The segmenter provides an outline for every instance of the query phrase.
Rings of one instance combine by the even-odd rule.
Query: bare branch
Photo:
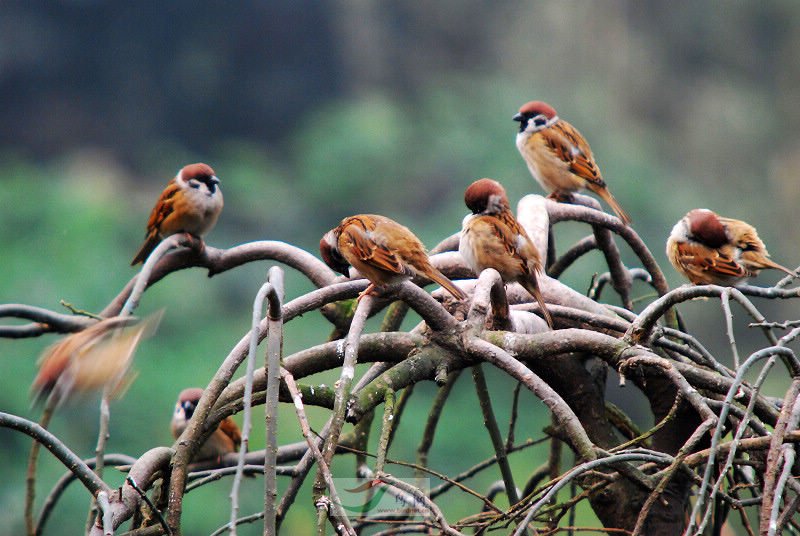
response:
[[[8,317],[34,320],[34,324],[7,326],[0,326],[0,337],[9,338],[15,338],[34,337],[49,332],[68,333],[80,331],[97,322],[88,317],[57,313],[43,308],[21,304],[1,304],[0,309],[0,317]]]
[[[110,488],[76,455],[55,436],[36,423],[26,419],[8,413],[0,412],[0,427],[13,429],[28,435],[47,449],[63,464],[74,473],[92,495],[94,496],[101,491],[110,492]]]
[[[174,451],[166,447],[156,447],[142,455],[131,467],[129,474],[143,491],[149,489],[160,473],[167,468]],[[141,499],[139,493],[129,485],[123,485],[119,490],[109,493],[110,501],[110,510],[112,517],[112,527],[116,529],[131,516],[138,506]],[[99,528],[94,526],[88,536],[98,536],[103,533]]]
[[[201,252],[190,249],[180,249],[166,256],[157,263],[147,281],[147,287],[152,286],[170,273],[183,269],[193,267],[208,268],[209,277],[248,263],[261,260],[273,260],[287,265],[299,271],[319,287],[327,285],[334,281],[335,275],[324,263],[304,250],[283,242],[275,241],[257,241],[239,245],[223,251],[206,245]],[[130,295],[136,278],[133,278],[116,298],[101,312],[100,317],[116,316]]]

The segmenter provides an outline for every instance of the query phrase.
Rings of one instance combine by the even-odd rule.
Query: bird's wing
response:
[[[676,261],[690,274],[694,275],[699,280],[704,281],[710,276],[726,278],[739,278],[748,276],[747,270],[730,255],[717,249],[709,248],[700,244],[688,243],[678,243],[677,248]]]
[[[602,187],[606,185],[587,143],[581,134],[571,125],[561,119],[550,128],[540,131],[546,143],[562,161],[568,165],[571,172],[589,182]]]
[[[230,438],[234,446],[234,450],[238,450],[242,440],[242,438],[240,430],[236,423],[229,417],[221,422],[219,426],[219,430],[224,434]]]
[[[385,245],[374,240],[370,235],[370,230],[365,228],[361,225],[350,224],[344,227],[340,239],[350,243],[350,250],[358,259],[375,267],[388,272],[402,274],[407,273],[407,270],[397,255]]]
[[[172,180],[162,193],[152,211],[148,220],[146,237],[152,236],[161,226],[164,221],[173,213],[175,199],[175,195],[181,188]]]

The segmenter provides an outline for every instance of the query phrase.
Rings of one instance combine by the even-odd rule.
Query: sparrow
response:
[[[795,272],[770,260],[767,250],[754,227],[743,221],[720,216],[708,209],[694,209],[687,213],[673,228],[667,242],[666,253],[671,263],[678,272],[694,284],[713,284],[725,286],[735,286],[745,282],[749,278],[755,276],[763,269],[777,269],[793,276],[797,276]]]
[[[384,287],[408,280],[418,274],[435,282],[443,287],[458,300],[463,300],[467,296],[445,276],[431,264],[423,244],[408,228],[384,216],[367,214],[362,214],[344,218],[339,226],[326,233],[320,241],[320,252],[323,260],[330,268],[349,277],[349,264],[357,269],[359,273],[370,281],[370,285],[360,294],[358,299],[375,291],[376,287]]]
[[[542,264],[539,252],[511,211],[505,190],[499,182],[485,177],[472,183],[466,190],[464,196],[465,205],[473,212],[463,220],[459,246],[459,252],[466,262],[476,274],[487,268],[493,268],[499,272],[504,282],[518,282],[530,293],[537,302],[548,325],[553,329],[553,321],[538,286],[537,275],[542,273]]]
[[[143,320],[129,316],[104,319],[81,331],[70,335],[45,350],[39,362],[39,370],[31,388],[35,403],[47,397],[48,402],[53,401],[57,407],[74,395],[109,387],[112,398],[119,398],[135,377],[129,371],[137,346],[145,336],[152,334],[160,319],[160,312]]]
[[[542,101],[532,101],[523,105],[512,119],[520,123],[519,131],[516,137],[516,145],[534,178],[556,200],[568,198],[571,193],[584,189],[588,189],[598,195],[610,206],[626,226],[632,221],[612,195],[602,177],[587,141],[571,124],[559,118],[554,108]]]
[[[188,233],[201,239],[214,227],[223,207],[223,195],[219,187],[220,181],[211,167],[201,162],[184,166],[162,192],[150,215],[144,242],[131,264],[133,266],[145,261],[161,240],[171,235],[179,233]]]
[[[195,456],[195,461],[210,460],[218,461],[226,454],[238,451],[242,440],[240,429],[231,417],[226,417],[200,448]],[[203,393],[202,388],[187,388],[180,392],[174,410],[171,422],[171,429],[173,437],[177,440],[183,432],[192,416]]]

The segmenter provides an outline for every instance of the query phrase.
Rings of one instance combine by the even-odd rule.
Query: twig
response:
[[[715,498],[716,494],[721,492],[723,481],[728,472],[734,465],[736,452],[743,436],[748,427],[752,415],[756,400],[756,395],[751,397],[745,410],[741,415],[739,424],[732,440],[727,458],[711,491],[709,499],[709,505],[702,524],[698,527],[698,531],[702,531],[711,511],[711,501]],[[769,359],[760,372],[755,382],[752,386],[753,393],[756,394],[760,391],[762,385],[765,381],[775,359],[773,354]],[[736,397],[735,393],[732,397],[727,396],[720,410],[720,419],[716,426],[719,428],[724,427],[727,415],[733,409],[732,400]],[[716,447],[715,446],[712,438],[712,448]]]
[[[101,516],[103,532],[104,536],[113,536],[112,516],[109,499],[108,492],[104,491],[99,491],[96,497],[96,501],[99,509],[102,515]]]
[[[684,460],[711,428],[716,423],[715,419],[707,419],[696,429],[685,443],[679,450],[669,467],[662,472],[666,474],[661,479],[654,490],[649,495],[642,506],[634,527],[633,536],[639,536],[645,528],[645,524],[650,510],[655,502],[665,490],[667,486],[680,468]]]
[[[683,399],[683,395],[681,391],[678,391],[674,402],[668,413],[660,422],[644,433],[628,441],[610,449],[609,452],[618,452],[640,443],[650,437],[654,434],[674,418],[680,406],[680,404]]]
[[[358,305],[352,321],[349,333],[345,342],[344,355],[340,377],[336,384],[336,391],[329,433],[322,450],[325,466],[329,465],[333,457],[344,422],[348,399],[350,395],[351,386],[354,376],[355,365],[357,360],[360,338],[374,298],[370,295],[364,295]],[[321,497],[325,484],[321,464],[315,484],[315,498]]]
[[[394,440],[396,433],[400,426],[401,420],[410,399],[413,394],[416,383],[412,383],[404,389],[402,391],[397,399],[394,403],[392,418],[392,426],[389,428],[387,442],[387,450],[390,448]]]
[[[249,436],[252,426],[252,401],[253,377],[255,366],[255,356],[258,340],[258,327],[260,323],[265,298],[269,300],[270,320],[275,313],[280,321],[281,313],[282,287],[282,270],[276,266],[269,270],[268,281],[259,290],[253,304],[251,335],[246,367],[243,416],[242,438],[237,467],[230,494],[231,504],[231,512],[229,526],[229,532],[235,535],[238,515],[238,493],[242,478],[246,455],[249,443]],[[274,488],[276,484],[274,470],[269,480],[270,469],[265,465],[265,479],[268,492],[270,484]],[[265,531],[269,534],[275,534],[274,515],[270,518],[265,517]],[[274,469],[275,464],[270,458],[276,455],[276,445],[271,450],[268,442],[265,454],[265,464],[270,460]],[[277,332],[270,339],[278,338],[278,360],[280,356],[280,326]],[[268,435],[276,433],[275,428],[268,429]],[[267,382],[277,380],[277,375],[273,375]],[[273,504],[277,491],[273,496]],[[268,329],[273,326],[268,323]],[[270,395],[275,396],[275,392]]]
[[[632,228],[623,224],[619,219],[592,208],[577,205],[561,203],[549,203],[547,207],[550,218],[551,224],[567,220],[580,221],[594,225],[600,225],[610,230],[625,240],[640,260],[644,268],[650,273],[653,280],[653,285],[660,295],[667,294],[669,288],[663,273],[648,248]]]
[[[732,314],[729,301],[730,299],[730,290],[727,291],[720,294],[720,301],[723,312],[723,314],[726,324],[726,331],[729,343],[731,348],[734,366],[733,369],[738,369],[739,365],[739,356],[734,334],[732,320],[733,315]]]
[[[84,316],[98,321],[103,319],[98,315],[85,310],[76,308],[73,304],[62,299],[58,301],[62,306],[68,309],[73,315]]]
[[[509,320],[509,306],[503,282],[500,275],[495,269],[489,268],[481,272],[478,277],[473,294],[473,298],[467,316],[467,324],[477,330],[482,330],[490,314],[496,329],[506,330],[510,329]]]
[[[781,447],[783,455],[783,468],[775,488],[775,493],[769,519],[769,525],[768,536],[773,536],[777,534],[778,524],[778,515],[780,511],[781,500],[782,494],[791,475],[795,459],[795,449],[793,445],[788,444]]]
[[[414,498],[433,514],[437,524],[443,533],[452,536],[464,536],[461,532],[455,530],[448,524],[442,512],[436,504],[427,497],[425,493],[408,483],[396,478],[389,474],[385,473],[377,473],[375,478],[382,482],[386,483],[414,496]]]
[[[453,387],[461,373],[461,370],[457,370],[448,374],[446,382],[440,387],[435,396],[428,414],[420,443],[417,449],[417,464],[426,468],[428,459],[428,454],[432,445],[434,437],[444,406],[448,399]]]
[[[217,481],[226,476],[231,475],[235,475],[237,470],[237,465],[229,467],[225,467],[217,469],[200,471],[193,471],[187,475],[187,481],[192,482],[186,486],[186,493],[198,488],[211,482]],[[264,474],[264,465],[259,465],[245,464],[243,468],[243,475]],[[294,467],[288,466],[275,466],[276,475],[283,476],[294,476],[295,472]]]
[[[512,506],[519,502],[519,498],[510,465],[507,458],[503,441],[491,404],[491,400],[485,378],[480,364],[472,366],[472,374],[475,387],[483,417],[484,424],[487,430],[498,460],[498,464],[505,487],[505,491],[510,504]]]
[[[239,518],[234,521],[234,524],[238,526],[239,525],[248,523],[252,523],[264,517],[264,513],[263,511]],[[220,536],[229,530],[229,523],[226,524],[214,531],[210,536]]]
[[[764,526],[772,527],[772,513],[775,508],[779,508],[779,499],[782,488],[775,483],[780,461],[783,453],[781,449],[787,432],[797,429],[800,419],[800,377],[795,377],[784,398],[784,403],[779,419],[774,428],[769,449],[767,453],[763,487],[762,506],[760,517],[760,524],[763,531]]]
[[[265,480],[264,535],[268,536],[277,535],[277,464],[278,404],[280,381],[280,360],[282,355],[283,333],[282,304],[284,297],[283,271],[278,267],[270,268],[268,281],[274,291],[266,293],[269,300],[268,323],[268,335],[265,368],[267,376],[267,382],[265,406],[265,434],[266,432],[264,467]],[[254,310],[254,325],[252,331],[255,332],[258,321]]]
[[[287,370],[281,368],[281,376],[290,392],[294,401],[295,408],[302,432],[308,444],[310,451],[316,460],[321,474],[328,489],[328,492],[333,500],[333,511],[337,519],[345,528],[348,535],[355,536],[355,532],[352,528],[346,514],[342,508],[334,483],[333,479],[323,452],[317,446],[317,438],[313,436],[306,417],[301,396],[293,377]],[[329,431],[327,440],[325,444],[330,440],[331,436]],[[363,308],[366,312],[369,308],[369,304]]]
[[[603,290],[606,284],[612,281],[612,276],[610,272],[605,272],[594,277],[591,285],[587,293],[588,297],[596,301],[599,301]],[[628,271],[632,280],[640,280],[648,283],[652,283],[652,278],[648,271],[641,268],[631,268]]]
[[[579,258],[597,248],[596,236],[592,234],[580,240],[569,249],[560,257],[547,268],[547,273],[550,277],[558,279],[563,273],[567,269]]]
[[[775,356],[781,351],[785,351],[789,349],[773,347],[756,352],[750,356],[739,368],[732,384],[729,389],[712,438],[710,453],[700,488],[698,492],[698,497],[693,508],[685,534],[690,534],[694,527],[695,520],[705,503],[706,490],[710,483],[717,447],[722,436],[723,430],[727,417],[728,409],[743,380],[743,376],[754,363],[761,359],[769,358],[762,371],[763,376],[770,369],[775,360]],[[708,516],[707,511],[701,526],[707,522]],[[709,499],[713,499],[714,491],[713,487]]]
[[[156,479],[162,470],[167,469],[174,451],[166,447],[156,447],[141,455],[130,469],[129,474],[142,489],[148,489]],[[115,530],[120,524],[131,516],[140,503],[140,498],[137,492],[130,486],[122,486],[120,489],[110,494],[110,506],[112,514],[112,526]],[[98,528],[94,526],[88,536],[98,536]],[[94,473],[90,474],[95,477]]]
[[[48,449],[59,461],[75,474],[91,494],[95,495],[101,491],[110,492],[110,488],[89,468],[87,464],[64,445],[58,438],[38,424],[27,419],[0,411],[0,427],[13,429],[28,435]]]
[[[445,482],[437,488],[439,496],[451,487],[455,486],[460,490],[482,501],[490,509],[500,514],[500,510],[489,501],[486,497],[462,484],[459,481],[467,478],[472,475],[459,475],[459,480],[453,479],[442,473],[417,464],[393,459],[387,458],[385,463],[410,468],[421,474],[428,474]],[[377,456],[367,452],[359,452],[352,448],[346,446],[342,446],[342,450],[373,457]],[[497,461],[494,457],[477,469],[473,468],[476,474],[479,470],[490,466]],[[528,446],[532,446],[533,442],[528,443],[515,450],[520,450]],[[433,500],[433,489],[430,496]]]
[[[244,361],[247,355],[251,333],[249,331],[231,350],[204,391],[193,416],[184,432],[175,444],[175,455],[169,487],[169,506],[167,521],[174,532],[179,529],[182,507],[182,495],[184,491],[187,465],[203,440],[226,415],[215,415],[219,420],[208,421],[212,407],[240,364]],[[334,284],[328,287],[311,292],[286,304],[283,308],[283,318],[284,322],[329,302],[354,296],[367,285],[365,281]],[[323,266],[330,272],[327,267],[308,253],[283,243],[279,243],[278,250],[293,254],[299,251]],[[268,318],[259,323],[258,332],[259,341],[266,337]],[[306,475],[303,473],[291,482],[289,490],[296,492],[295,482],[301,482]],[[297,255],[294,260],[305,258],[301,255]],[[310,463],[310,453],[305,462]],[[245,388],[242,381],[242,393]],[[293,494],[284,494],[290,498]],[[208,246],[204,251],[208,252]]]
[[[61,314],[43,308],[21,304],[1,304],[0,309],[0,317],[22,318],[35,321],[33,324],[10,326],[0,326],[0,337],[7,338],[21,338],[38,336],[48,332],[70,333],[80,331],[96,322],[88,317]]]
[[[28,536],[34,536],[36,530],[33,519],[36,479],[36,467],[41,444],[41,441],[34,441],[31,446],[31,450],[29,454],[26,478],[26,490],[24,516],[26,529]],[[48,398],[38,425],[45,430],[47,429],[51,420],[58,402],[57,397]]]
[[[670,463],[672,458],[665,454],[651,452],[653,453],[621,453],[602,458],[595,459],[578,465],[561,477],[544,496],[531,506],[527,514],[514,533],[514,536],[521,536],[527,527],[541,507],[548,503],[553,496],[573,479],[582,474],[597,467],[616,464],[616,463],[632,461],[649,461],[659,463]]]
[[[163,516],[147,495],[145,491],[138,486],[134,478],[130,474],[126,478],[126,483],[130,485],[139,495],[141,499],[145,502],[150,510],[156,517],[161,527],[167,535],[171,535],[172,533]],[[98,502],[99,504],[99,497]]]
[[[394,425],[393,421],[394,417],[394,390],[388,389],[384,395],[384,414],[382,424],[381,433],[379,439],[377,454],[377,458],[375,466],[375,472],[378,473],[382,472],[384,467],[389,440],[390,432]]]
[[[208,269],[210,277],[248,263],[261,260],[273,260],[287,265],[297,270],[319,287],[331,284],[336,278],[332,270],[316,257],[306,251],[286,243],[277,241],[257,241],[239,245],[226,250],[219,249],[206,245],[199,251],[192,249],[180,249],[165,257],[156,265],[148,278],[147,285],[151,286],[173,272],[190,267],[203,267]],[[130,295],[136,280],[135,276],[100,314],[103,318],[116,315]]]
[[[508,431],[504,448],[506,452],[514,446],[515,438],[515,428],[518,416],[519,401],[522,385],[521,383],[517,382],[514,388],[512,399],[511,411],[509,421]]]
[[[582,458],[591,460],[596,457],[594,446],[580,423],[579,419],[558,393],[539,377],[502,349],[486,341],[470,336],[464,343],[465,350],[474,357],[491,363],[500,368],[522,383],[545,403],[558,420],[559,424],[570,439],[573,447]]]
[[[99,419],[98,434],[95,452],[96,465],[95,466],[95,472],[99,478],[103,478],[104,460],[105,448],[109,437],[110,409],[110,399],[111,389],[109,385],[106,385],[103,390],[99,408]],[[96,516],[96,500],[93,498],[90,504],[87,517],[86,532],[88,532]]]
[[[138,305],[144,291],[150,282],[151,275],[157,263],[171,250],[183,246],[191,246],[196,243],[196,239],[185,233],[179,233],[168,237],[161,241],[148,257],[135,279],[135,284],[123,307],[119,312],[119,316],[126,316],[131,314]]]
[[[55,484],[47,496],[37,518],[35,532],[37,536],[42,534],[46,523],[49,517],[63,493],[69,485],[78,478],[72,471],[67,471]],[[126,455],[118,454],[107,454],[104,458],[105,465],[121,465],[123,464],[132,465],[137,459]],[[88,467],[95,468],[95,458],[89,458],[84,461]]]

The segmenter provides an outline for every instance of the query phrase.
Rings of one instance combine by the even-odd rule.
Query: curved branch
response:
[[[140,488],[144,490],[149,489],[157,478],[160,472],[168,468],[170,460],[174,452],[170,447],[156,447],[146,452],[134,463],[129,472],[129,476],[133,478]],[[112,525],[114,529],[118,528],[123,522],[131,517],[138,507],[141,500],[139,493],[128,484],[124,484],[122,487],[110,494],[110,513],[112,517]],[[89,536],[103,536],[103,529],[94,525],[89,533]]]
[[[588,461],[577,466],[565,474],[541,499],[531,506],[527,514],[514,533],[514,536],[520,536],[524,534],[528,525],[542,506],[548,503],[555,494],[572,480],[578,476],[597,467],[612,465],[623,462],[634,461],[648,461],[663,464],[668,464],[673,460],[671,456],[655,452],[640,452],[635,453],[622,453]]]
[[[64,492],[71,483],[78,479],[77,475],[71,471],[67,471],[55,484],[46,498],[38,516],[35,529],[35,533],[38,535],[42,534],[45,526],[53,510]],[[131,465],[136,462],[136,458],[122,454],[105,454],[103,462],[106,466]],[[89,458],[84,461],[89,468],[93,469],[95,466],[95,458]]]
[[[504,285],[500,275],[496,270],[489,268],[480,273],[476,284],[467,317],[467,324],[473,328],[478,330],[482,329],[490,316],[494,319],[497,329],[506,330],[510,329],[510,311]]]
[[[34,324],[6,326],[0,326],[0,337],[11,338],[22,338],[38,336],[44,333],[50,332],[67,333],[80,331],[93,324],[97,321],[88,317],[58,313],[43,308],[22,304],[0,304],[0,317],[20,318],[34,321]]]
[[[419,287],[409,282],[405,282],[397,289],[397,297],[407,303],[414,311],[418,313],[429,326],[435,331],[441,332],[446,331],[452,331],[458,328],[458,323],[452,315],[445,310],[443,306],[428,293]]]
[[[570,266],[581,257],[597,248],[597,243],[595,235],[589,235],[580,240],[571,247],[547,269],[547,275],[553,278],[558,279],[563,273]]]
[[[75,454],[54,435],[35,422],[8,413],[0,412],[0,427],[13,429],[28,435],[47,449],[64,465],[71,470],[93,496],[102,491],[108,493],[112,490],[102,481],[82,459]]]
[[[568,406],[561,396],[529,369],[501,348],[481,339],[471,336],[464,341],[464,349],[474,358],[489,362],[506,372],[524,385],[545,403],[563,428],[570,440],[574,449],[583,459],[591,460],[597,457],[595,448],[572,409]]]
[[[148,288],[156,283],[172,272],[193,267],[207,268],[209,277],[248,263],[261,260],[272,260],[286,265],[299,271],[318,287],[328,285],[336,279],[335,274],[323,262],[301,248],[279,241],[255,241],[230,248],[225,250],[207,246],[200,252],[190,249],[179,249],[164,257],[154,267],[151,276],[146,283]],[[130,295],[135,283],[135,276],[99,315],[104,317],[117,315]]]
[[[460,239],[460,232],[457,232],[444,239],[429,251],[429,255],[434,255],[440,253],[453,251],[457,251],[459,247]]]
[[[649,249],[634,230],[630,227],[625,225],[617,218],[595,209],[577,205],[558,203],[551,203],[547,205],[552,224],[562,221],[579,221],[606,228],[623,238],[640,260],[643,266],[652,276],[654,286],[660,295],[664,295],[669,291],[669,287],[661,270]]]

